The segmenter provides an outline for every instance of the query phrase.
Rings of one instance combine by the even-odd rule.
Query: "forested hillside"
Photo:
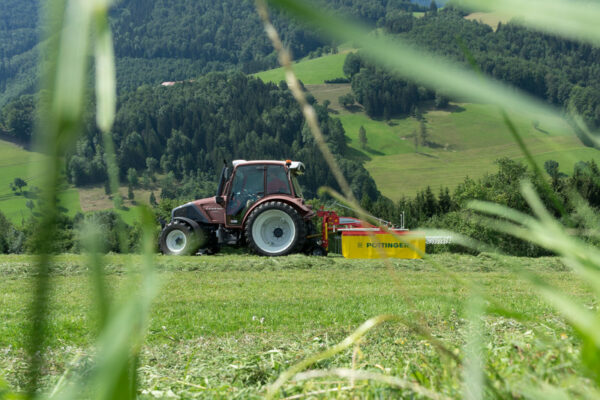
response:
[[[304,120],[297,104],[285,85],[266,84],[256,78],[250,78],[241,73],[211,73],[194,82],[186,82],[169,87],[145,86],[123,95],[120,99],[114,130],[118,161],[122,177],[132,168],[141,173],[153,174],[157,171],[172,175],[174,179],[180,180],[191,176],[199,182],[198,187],[202,187],[202,181],[214,181],[224,159],[283,159],[292,158],[303,161],[308,166],[306,175],[301,181],[309,198],[316,195],[316,191],[321,185],[338,186],[313,142],[312,136],[304,126]],[[316,107],[323,131],[332,150],[336,155],[357,196],[366,195],[374,199],[379,195],[374,182],[360,162],[343,160],[346,149],[344,130],[339,120],[330,117],[325,108],[317,105]],[[106,177],[102,146],[97,129],[88,128],[77,146],[74,154],[69,157],[67,173],[70,180],[77,185],[105,182]],[[176,191],[163,191],[167,197],[180,197]],[[85,126],[95,126],[91,122]]]
[[[36,85],[36,60],[34,48],[39,40],[37,0],[2,0],[0,4],[0,107],[9,99],[24,93],[34,92]]]
[[[118,1],[111,13],[111,18],[117,62],[118,87],[120,91],[133,89],[143,84],[158,84],[164,81],[175,81],[193,79],[208,72],[238,69],[248,73],[268,69],[276,65],[276,57],[256,13],[254,2],[249,0],[224,0],[220,1],[200,0],[158,0],[154,1],[136,0]],[[40,49],[39,41],[38,5],[40,0],[3,0],[0,5],[0,106],[22,94],[35,92],[37,79],[37,56]],[[384,17],[389,10],[420,10],[421,7],[408,1],[372,0],[368,1],[352,0],[331,0],[324,2],[331,8],[351,15],[373,25]],[[323,40],[312,30],[306,30],[274,11],[273,20],[284,41],[290,48],[296,58],[302,58],[317,49],[331,50],[333,44]]]
[[[276,58],[257,18],[252,1],[236,2],[229,0],[218,2],[179,0],[172,2],[161,0],[148,4],[140,0],[123,0],[112,10],[120,98],[114,132],[122,180],[132,169],[141,175],[165,174],[169,179],[163,186],[165,197],[184,196],[172,182],[190,181],[203,188],[202,182],[212,181],[223,159],[246,158],[298,158],[310,165],[305,183],[308,196],[313,196],[320,185],[336,185],[317,156],[296,105],[284,88],[235,73],[204,75],[210,71],[232,69],[249,72],[275,65]],[[420,46],[464,62],[471,54],[482,71],[560,106],[579,111],[594,129],[600,124],[600,79],[596,72],[600,57],[598,49],[530,31],[511,23],[500,25],[496,31],[481,23],[465,20],[463,14],[451,8],[438,10],[432,3],[423,16],[415,17],[412,12],[425,8],[403,1],[375,0],[366,2],[329,0],[329,6],[357,17]],[[445,95],[393,76],[368,62],[358,53],[348,55],[343,71],[350,77],[355,97],[369,116],[386,119],[400,115],[418,115],[422,102],[435,100],[435,106],[443,108],[449,100]],[[3,99],[24,85],[33,90],[34,74],[27,74],[27,62],[13,62],[34,53],[37,30],[31,18],[19,25],[16,21],[35,14],[35,0],[26,0],[19,12],[16,3],[5,8],[0,28],[6,41],[1,44],[3,72],[0,79],[4,84]],[[76,185],[100,184],[106,181],[102,144],[93,125],[93,115],[89,115],[85,135],[68,159],[67,177]],[[336,118],[330,118],[324,106],[317,107],[325,132],[358,197],[377,198],[378,191],[367,171],[347,153],[343,127]],[[34,123],[36,95],[22,95],[11,100],[0,112],[0,131],[24,144],[29,141]],[[334,44],[321,41],[315,32],[306,32],[275,12],[274,21],[296,58],[314,53]],[[173,87],[160,87],[160,81],[178,81]],[[28,79],[15,78],[17,73]]]

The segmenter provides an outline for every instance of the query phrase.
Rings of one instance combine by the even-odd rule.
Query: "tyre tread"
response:
[[[194,231],[189,225],[184,222],[177,220],[175,220],[168,223],[164,228],[161,233],[159,240],[159,247],[162,254],[169,255],[191,255],[195,253],[198,249],[196,235]],[[168,233],[174,229],[178,229],[185,232],[189,244],[183,252],[179,254],[175,254],[171,253],[166,244],[166,237]]]

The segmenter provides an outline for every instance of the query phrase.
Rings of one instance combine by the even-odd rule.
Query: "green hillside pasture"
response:
[[[309,59],[294,63],[293,68],[298,78],[305,84],[323,84],[325,80],[329,80],[345,76],[343,70],[343,66],[347,53],[340,53],[325,56],[313,59]],[[284,68],[278,68],[258,73],[253,75],[261,79],[265,82],[271,82],[278,83],[285,80]]]
[[[345,113],[338,116],[343,124],[346,135],[349,139],[348,145],[361,152],[368,158],[375,158],[379,156],[414,152],[414,142],[411,136],[419,127],[418,121],[413,118],[397,119],[393,119],[388,122],[380,120],[375,120],[371,119],[364,113]],[[366,149],[362,149],[358,140],[359,130],[362,125],[365,129],[367,140],[367,144]]]
[[[246,255],[228,256],[217,255],[197,257],[156,257],[162,289],[154,302],[139,370],[141,398],[161,397],[170,391],[183,398],[253,398],[264,393],[265,387],[289,366],[338,342],[370,317],[387,313],[397,314],[409,322],[419,321],[441,343],[451,351],[461,354],[467,327],[463,310],[470,291],[448,277],[448,271],[460,274],[461,278],[479,284],[482,291],[506,308],[525,315],[526,322],[518,322],[492,314],[482,319],[485,332],[482,336],[483,359],[492,362],[495,370],[504,380],[498,389],[504,391],[507,385],[522,385],[524,377],[537,382],[563,382],[565,388],[580,388],[586,385],[577,359],[581,346],[571,330],[553,310],[536,296],[530,286],[511,273],[511,268],[530,271],[563,290],[572,298],[587,303],[591,295],[586,287],[555,258],[476,257],[457,255],[434,255],[433,260],[442,270],[423,260],[390,260],[390,267],[378,260],[347,260],[340,257],[315,258],[298,255],[279,258],[269,258]],[[54,263],[46,349],[48,357],[43,380],[47,388],[53,387],[67,368],[73,368],[70,374],[85,374],[94,353],[91,349],[96,320],[92,306],[95,293],[85,267],[85,256],[62,255]],[[353,358],[353,348],[318,364],[317,368],[352,368],[352,364],[367,371],[397,376],[423,385],[451,398],[461,397],[461,369],[452,361],[439,355],[433,345],[404,323],[394,322],[369,331]],[[0,369],[12,387],[23,387],[26,378],[24,369],[26,331],[31,326],[23,307],[29,302],[33,283],[30,276],[35,273],[32,256],[0,256]],[[344,387],[348,398],[397,398],[412,395],[376,383],[358,382],[353,390],[345,380],[328,379],[311,383],[286,384],[285,396]],[[126,270],[141,263],[140,256],[106,256],[108,291],[118,299],[126,297],[132,286]],[[543,331],[543,341],[536,334]]]
[[[25,180],[29,184],[24,189],[25,193],[33,186],[39,186],[41,181],[38,175],[44,156],[38,153],[28,151],[12,143],[6,141],[0,140],[0,211],[7,216],[8,219],[14,223],[19,223],[30,216],[31,212],[26,206],[29,195],[17,195],[10,189],[9,185],[17,177]],[[60,206],[66,209],[68,215],[72,216],[82,209],[79,204],[79,195],[76,189],[70,188],[61,193],[59,197]]]
[[[436,189],[441,186],[453,188],[463,181],[465,177],[478,178],[495,170],[494,160],[505,157],[522,160],[523,156],[495,107],[478,104],[452,104],[447,110],[430,110],[423,113],[430,147],[419,146],[417,153],[414,142],[414,133],[419,131],[420,122],[411,117],[387,121],[369,119],[364,113],[341,112],[336,116],[341,119],[349,140],[348,145],[354,149],[351,156],[368,161],[364,164],[375,180],[383,194],[395,200],[403,196],[411,196],[428,186]],[[516,118],[514,123],[532,152],[541,163],[548,159],[554,159],[560,163],[561,171],[570,174],[576,161],[600,160],[600,152],[594,149],[586,148],[572,132],[566,123],[558,120],[552,127],[540,125],[536,127],[528,120]],[[365,127],[368,143],[366,149],[362,149],[358,141],[358,130],[361,125]]]
[[[451,104],[449,111],[443,110],[430,110],[424,114],[427,129],[432,141],[437,145],[455,150],[463,150],[508,144],[512,144],[514,141],[497,108],[492,106],[479,104]],[[550,144],[555,141],[557,137],[565,136],[574,137],[572,130],[565,122],[557,118],[553,121],[553,126],[544,126],[540,125],[536,128],[530,120],[513,116],[512,120],[520,135],[525,139],[530,138],[544,141]]]
[[[561,150],[551,151],[534,155],[534,158],[540,167],[543,167],[544,163],[549,160],[553,160],[559,162],[559,171],[572,176],[574,164],[579,161],[587,162],[593,160],[600,165],[600,152],[594,148],[584,147],[574,147],[576,148]],[[519,158],[519,160],[525,162],[524,157]]]
[[[350,84],[323,84],[305,86],[321,105],[326,100],[330,101],[329,109],[335,117],[340,119],[344,127],[348,141],[349,146],[360,152],[360,158],[367,159],[375,155],[385,155],[410,152],[414,151],[413,142],[405,137],[418,128],[418,122],[411,118],[394,119],[387,121],[370,119],[358,104],[351,113],[339,104],[339,97],[352,91]],[[358,140],[358,132],[361,125],[366,129],[368,143],[366,149],[362,149]]]
[[[416,150],[414,137],[420,130],[420,121],[412,117],[393,118],[389,121],[370,119],[359,106],[350,111],[340,106],[337,99],[351,90],[350,84],[325,84],[306,86],[321,104],[328,99],[331,103],[329,108],[333,115],[342,121],[351,151],[347,157],[366,161],[365,167],[372,175],[383,194],[394,200],[413,195],[429,186],[436,190],[440,187],[454,188],[468,176],[475,179],[496,170],[495,160],[504,157],[524,161],[523,155],[506,126],[497,108],[491,105],[467,103],[452,103],[444,110],[434,109],[431,103],[422,104],[423,117],[427,131],[429,146],[420,146]],[[524,118],[515,117],[513,122],[541,167],[546,160],[559,161],[561,173],[571,174],[575,163],[579,161],[600,160],[600,151],[584,146],[566,123],[558,118],[549,126],[534,123]],[[366,129],[367,145],[364,150],[357,139],[360,125]]]
[[[399,154],[374,158],[365,165],[374,178],[383,194],[395,200],[403,196],[411,196],[428,186],[436,190],[442,187],[454,188],[468,176],[475,179],[496,171],[497,167],[494,162],[497,158],[506,157],[524,162],[523,155],[515,143],[488,147],[484,149],[476,149],[460,151],[439,151],[427,154],[419,153]],[[526,140],[528,147],[542,167],[545,160],[552,159],[559,161],[561,171],[570,174],[575,163],[582,157],[586,160],[593,159],[600,163],[600,151],[588,148],[583,148],[576,138],[562,138],[554,142],[549,143],[533,140]],[[555,146],[561,143],[565,146],[563,150],[555,150]]]

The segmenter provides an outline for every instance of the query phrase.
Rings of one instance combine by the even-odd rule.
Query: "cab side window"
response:
[[[263,197],[265,193],[264,182],[264,176],[265,170],[264,166],[254,166],[250,165],[237,168],[233,181],[227,208],[227,216],[243,217],[244,212],[253,204],[258,200]],[[234,218],[232,219],[239,220],[241,224],[241,218]]]

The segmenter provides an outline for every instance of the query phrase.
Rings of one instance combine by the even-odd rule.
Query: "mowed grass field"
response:
[[[286,368],[341,341],[367,319],[384,313],[400,316],[404,322],[390,322],[370,331],[359,344],[311,368],[359,368],[370,372],[396,376],[452,398],[461,397],[461,368],[451,358],[439,354],[433,339],[461,358],[467,330],[463,303],[473,293],[450,276],[451,272],[478,286],[490,300],[525,316],[519,321],[491,313],[482,318],[483,357],[490,362],[503,380],[498,391],[518,393],[519,386],[548,382],[572,389],[585,384],[577,359],[582,346],[562,319],[511,271],[531,271],[585,304],[596,304],[585,286],[555,258],[534,259],[492,256],[434,255],[431,260],[391,260],[388,265],[378,260],[349,260],[333,256],[318,258],[297,255],[279,258],[266,258],[243,254],[194,257],[156,257],[162,289],[154,301],[138,374],[141,378],[140,397],[257,398]],[[83,255],[61,255],[55,261],[51,278],[52,288],[49,306],[44,385],[51,389],[68,368],[68,376],[85,375],[91,365],[96,320],[95,297]],[[33,256],[0,256],[0,370],[12,389],[22,389],[25,379],[25,347],[33,280]],[[413,397],[411,390],[400,390],[378,383],[330,378],[286,384],[281,397],[304,397],[316,392],[326,397],[357,398]],[[135,272],[140,256],[106,256],[106,277],[114,308],[130,294],[139,277]],[[415,333],[415,329],[424,329],[431,338]]]
[[[28,151],[17,145],[0,139],[0,210],[10,221],[20,224],[22,220],[29,218],[32,212],[25,206],[31,196],[27,194],[17,196],[11,189],[9,185],[17,177],[26,181],[28,185],[22,190],[25,192],[29,191],[34,186],[39,186],[41,183],[41,178],[39,172],[43,162],[43,155],[35,152]],[[79,195],[76,189],[68,188],[59,195],[59,205],[67,210],[67,214],[71,216],[82,210],[79,203]]]

